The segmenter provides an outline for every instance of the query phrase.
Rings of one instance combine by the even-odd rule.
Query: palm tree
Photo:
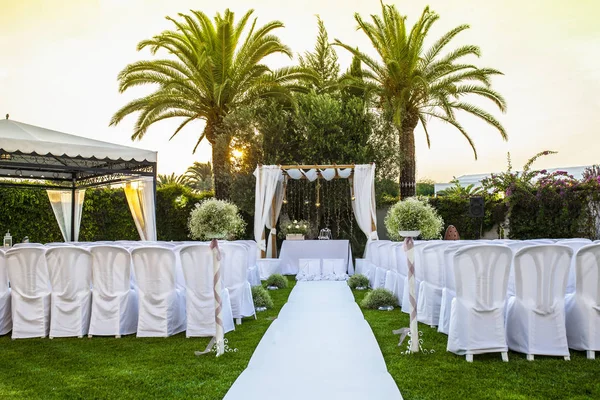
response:
[[[457,111],[462,111],[480,118],[498,130],[503,139],[507,140],[505,129],[495,117],[483,109],[463,100],[466,95],[476,95],[492,101],[504,113],[507,104],[502,96],[491,88],[490,77],[502,73],[492,68],[479,68],[463,60],[467,56],[480,56],[481,52],[478,46],[466,45],[442,54],[448,43],[461,32],[468,29],[469,25],[461,25],[438,38],[428,49],[423,45],[430,29],[439,16],[427,7],[411,29],[407,32],[406,17],[401,15],[394,6],[382,4],[382,16],[372,15],[372,22],[365,21],[360,15],[354,14],[359,28],[364,32],[379,55],[379,59],[373,58],[353,47],[336,40],[335,44],[347,49],[367,67],[362,70],[362,80],[346,78],[346,85],[361,85],[373,95],[378,108],[390,113],[399,134],[399,148],[401,155],[400,191],[402,198],[415,195],[415,177],[416,171],[414,131],[420,122],[424,130],[429,147],[430,141],[427,124],[430,119],[435,118],[452,125],[465,137],[472,148],[477,160],[477,154],[473,140],[457,119]]]
[[[187,169],[184,175],[184,180],[186,185],[197,191],[207,191],[212,189],[212,168],[210,162],[202,163],[198,162],[194,162],[194,164]]]
[[[456,177],[450,182],[454,185],[438,192],[437,191],[437,196],[445,196],[457,198],[465,198],[467,199],[474,196],[481,196],[485,194],[484,188],[480,187],[475,187],[474,183],[466,186],[462,186]]]
[[[263,97],[289,97],[289,91],[302,88],[295,84],[298,80],[310,79],[310,73],[294,66],[272,70],[263,63],[264,58],[273,54],[284,54],[291,58],[293,53],[271,31],[284,26],[280,21],[273,21],[259,27],[254,18],[244,38],[242,36],[254,10],[248,11],[236,24],[233,13],[227,9],[222,16],[219,12],[212,20],[201,11],[191,11],[191,15],[179,14],[180,20],[167,17],[175,26],[176,30],[168,30],[138,44],[138,51],[148,47],[153,55],[162,50],[170,57],[136,62],[125,67],[118,76],[120,93],[134,86],[150,84],[158,85],[156,90],[148,95],[131,101],[116,112],[111,121],[111,125],[116,125],[127,115],[140,112],[131,139],[141,139],[152,124],[170,118],[184,118],[171,137],[175,136],[191,121],[203,119],[206,123],[193,151],[204,138],[212,145],[212,159],[215,176],[215,191],[218,198],[228,198],[228,168],[231,133],[222,127],[224,118],[232,111]]]
[[[185,185],[185,179],[183,175],[175,175],[175,173],[173,173],[169,175],[163,174],[159,174],[157,178],[157,186],[159,187],[167,185]]]
[[[317,15],[318,33],[317,39],[313,52],[305,52],[303,56],[299,56],[299,60],[300,66],[312,72],[316,80],[307,82],[309,87],[319,93],[331,92],[336,90],[338,86],[339,69],[338,57],[333,47],[329,41],[329,37],[324,24],[320,17]]]

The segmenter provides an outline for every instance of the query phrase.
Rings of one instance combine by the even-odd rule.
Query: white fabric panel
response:
[[[186,284],[186,310],[187,320],[186,337],[212,337],[216,335],[215,311],[216,307],[214,292],[214,272],[212,251],[208,245],[189,245],[180,250],[182,267]],[[224,334],[235,329],[229,293],[224,287],[221,293],[222,303],[222,315]]]
[[[6,262],[4,251],[0,250],[0,335],[3,335],[9,332],[12,328],[11,303],[10,292]]]
[[[506,318],[508,347],[512,350],[531,355],[544,355],[569,356],[566,333],[565,320],[565,305],[564,301],[569,268],[573,250],[565,246],[553,245],[534,245],[519,250],[514,256],[515,282],[515,296],[510,298],[508,302]]]
[[[242,245],[233,243],[224,243],[219,245],[221,252],[221,258],[223,286],[228,289],[231,300],[231,306],[233,318],[239,318],[253,316],[255,312],[250,284],[247,280],[248,258],[246,250]]]
[[[347,266],[344,259],[322,259],[322,269],[321,273],[322,277],[322,280],[345,280],[349,277],[347,276],[346,271]]]
[[[257,246],[255,241],[251,240],[238,240],[233,243],[241,245],[246,249],[248,262],[247,279],[251,286],[260,286],[261,282],[259,272],[256,261],[257,261]]]
[[[319,399],[362,400],[403,400],[396,384],[389,374],[378,344],[369,325],[355,301],[351,291],[345,282],[322,281],[318,282],[299,282],[294,288],[287,302],[276,319],[270,326],[254,352],[246,370],[239,376],[226,395],[224,400],[315,400]]]
[[[298,259],[299,267],[299,272],[296,276],[296,281],[316,281],[321,280],[322,273],[321,264],[321,259]]]
[[[330,169],[324,169],[320,170],[321,175],[326,181],[330,181],[335,178],[336,174],[336,169],[332,168],[328,168]]]
[[[256,179],[255,200],[254,233],[254,238],[258,245],[258,250],[267,251],[266,241],[263,237],[266,224],[270,216],[271,203],[275,195],[276,190],[282,174],[281,169],[277,166],[260,166],[253,172]]]
[[[88,334],[89,329],[92,294],[91,290],[92,284],[92,257],[89,251],[79,247],[72,246],[51,248],[46,251],[46,260],[52,288],[51,297],[51,308],[50,337],[82,337]]]
[[[308,180],[311,182],[314,182],[317,178],[318,180],[318,174],[317,170],[313,168],[307,171],[301,170],[302,173],[306,178]]]
[[[12,334],[13,339],[21,338],[44,337],[48,336],[50,321],[50,286],[44,248],[25,247],[8,250],[6,254],[6,260],[9,280],[11,285],[11,300],[13,327]]]
[[[280,265],[281,264],[279,259],[257,259],[257,265],[259,272],[261,280],[265,280],[269,277],[274,274],[280,274],[282,273]]]
[[[51,154],[58,156],[67,155],[71,157],[80,156],[86,158],[94,157],[98,159],[108,158],[114,160],[118,159],[157,162],[157,152],[105,142],[60,132],[15,121],[11,119],[1,119],[0,124],[0,139],[3,149],[8,152],[20,151],[24,153]]]
[[[575,257],[576,283],[576,289],[575,293],[567,295],[565,308],[566,312],[566,328],[569,348],[587,351],[600,351],[600,244],[590,244],[580,249]]]
[[[452,302],[449,336],[447,350],[460,355],[508,351],[506,340],[504,313],[508,278],[512,255],[511,251],[508,247],[497,245],[478,245],[465,247],[457,251],[454,257],[454,269],[456,284],[456,297]]]
[[[444,285],[444,252],[446,248],[452,245],[452,241],[441,242],[433,243],[424,247],[422,260],[423,264],[420,269],[423,271],[423,280],[419,288],[417,310],[417,318],[419,322],[432,326],[437,326],[439,323],[439,316],[442,297],[442,292]]]
[[[355,199],[352,203],[355,219],[358,225],[367,237],[368,241],[378,239],[376,228],[377,224],[374,184],[375,176],[375,164],[355,166],[353,182],[354,194]]]
[[[442,295],[440,304],[440,308],[438,324],[438,332],[448,335],[449,331],[452,301],[455,297],[456,289],[454,274],[454,256],[457,250],[465,246],[466,244],[457,243],[449,245],[444,251],[444,286],[442,290]]]
[[[89,334],[96,336],[112,336],[133,334],[137,332],[138,314],[138,295],[133,283],[131,254],[124,248],[106,245],[100,245],[89,248],[92,255],[92,273],[93,291],[91,316]]]
[[[174,252],[170,249],[158,247],[139,247],[132,250],[133,265],[138,287],[139,305],[139,313],[137,337],[167,337],[184,331],[186,327],[185,308],[185,291],[178,288],[177,283],[176,258]]]
[[[79,232],[81,221],[82,209],[85,196],[85,189],[75,190],[75,237],[71,238],[72,204],[72,194],[71,190],[60,190],[48,189],[47,192],[54,214],[62,234],[63,238],[67,242],[78,241]]]
[[[281,268],[282,274],[289,275],[294,275],[298,274],[298,259],[305,258],[325,259],[327,258],[344,259],[349,276],[354,273],[354,268],[349,240],[284,240],[282,246],[279,258],[281,262]]]
[[[338,167],[337,172],[339,177],[344,178],[346,179],[350,177],[353,171],[353,169],[351,168],[339,169]]]
[[[301,169],[287,169],[286,172],[290,178],[296,180],[301,179],[304,175]]]
[[[154,184],[153,178],[149,177],[142,177],[135,181],[127,182],[124,189],[127,201],[139,235],[142,241],[157,241],[155,207]]]
[[[389,269],[386,273],[385,277],[384,288],[389,291],[393,293],[396,297],[398,300],[398,295],[397,291],[398,287],[397,281],[400,277],[400,276],[397,272],[390,270]]]
[[[268,212],[269,216],[266,221],[266,226],[269,231],[269,235],[267,235],[267,256],[273,258],[277,258],[277,249],[273,245],[273,243],[277,233],[276,229],[276,225],[279,218],[283,202],[284,194],[284,176],[280,173],[278,180],[276,188],[274,197],[275,201],[275,223],[273,226],[272,211],[270,208]],[[255,248],[256,253],[256,242],[254,242]],[[255,254],[254,259],[258,258]],[[272,201],[271,203],[271,207],[272,209]]]

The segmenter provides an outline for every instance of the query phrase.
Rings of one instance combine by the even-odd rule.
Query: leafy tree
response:
[[[316,89],[317,93],[331,92],[336,90],[338,85],[339,68],[338,57],[334,49],[330,44],[327,32],[323,22],[319,16],[317,16],[318,29],[319,31],[315,47],[313,52],[305,52],[304,56],[299,56],[300,66],[305,68],[313,73],[317,77],[313,82],[308,82],[308,86],[312,89]]]
[[[161,186],[177,184],[178,185],[184,185],[185,183],[185,176],[181,175],[177,175],[174,173],[169,174],[171,175],[162,174],[158,174],[157,179],[157,187],[161,187]]]
[[[354,86],[361,86],[372,95],[376,106],[390,113],[394,124],[399,132],[399,149],[402,157],[400,181],[402,198],[415,195],[415,175],[416,169],[414,131],[419,123],[423,126],[428,145],[430,141],[427,123],[431,118],[437,118],[455,127],[467,140],[477,157],[474,142],[457,119],[457,112],[462,111],[480,118],[498,130],[503,139],[507,140],[507,135],[501,123],[486,110],[463,100],[467,95],[476,95],[492,101],[501,111],[505,111],[506,103],[502,96],[491,88],[491,77],[502,73],[492,68],[479,68],[463,60],[467,56],[481,56],[479,47],[472,45],[461,46],[444,54],[442,52],[455,36],[467,29],[469,25],[461,25],[448,32],[435,41],[431,47],[426,48],[424,43],[432,26],[440,17],[426,7],[419,19],[409,31],[406,25],[406,17],[401,15],[394,6],[382,4],[382,15],[372,15],[372,23],[365,20],[358,14],[354,14],[360,29],[366,34],[380,58],[373,58],[356,48],[336,40],[335,44],[349,50],[364,66],[361,79],[346,77],[344,84]]]
[[[485,192],[482,187],[475,187],[474,183],[463,187],[455,177],[451,182],[455,185],[445,189],[437,193],[438,196],[445,196],[459,198],[468,198],[474,196],[482,196]]]
[[[207,191],[212,189],[212,167],[209,162],[203,163],[198,162],[194,162],[194,164],[187,169],[183,177],[185,184],[194,190],[199,191]]]
[[[116,112],[111,121],[111,125],[117,124],[128,115],[139,112],[132,139],[141,139],[153,123],[170,118],[184,118],[171,137],[179,133],[189,122],[200,119],[206,122],[204,130],[199,136],[196,146],[205,138],[212,146],[216,198],[228,198],[228,168],[231,137],[221,129],[222,122],[231,111],[248,104],[261,97],[280,97],[289,99],[290,90],[303,90],[296,84],[298,80],[311,78],[311,74],[295,66],[272,70],[263,63],[264,58],[273,54],[284,54],[292,58],[292,52],[272,31],[283,26],[282,22],[274,21],[258,27],[254,18],[249,29],[245,29],[253,12],[249,11],[238,21],[234,21],[234,13],[227,9],[222,16],[219,12],[213,20],[200,11],[192,11],[190,15],[180,13],[180,20],[167,17],[175,26],[176,30],[168,30],[138,44],[138,50],[149,48],[154,55],[161,50],[174,57],[140,61],[128,65],[119,74],[119,90],[123,92],[132,87],[149,84],[157,85],[156,90],[149,95],[133,100]]]

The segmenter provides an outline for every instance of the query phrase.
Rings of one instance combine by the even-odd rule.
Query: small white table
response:
[[[298,261],[301,259],[311,258],[316,259],[343,259],[347,265],[347,271],[350,275],[354,273],[354,269],[350,244],[348,240],[284,240],[281,249],[279,257],[281,273],[287,275],[297,275],[299,268]]]

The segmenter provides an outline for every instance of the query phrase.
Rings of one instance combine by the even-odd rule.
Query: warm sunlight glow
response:
[[[233,159],[239,160],[242,158],[243,158],[244,153],[243,150],[237,149],[233,149],[231,153]]]

